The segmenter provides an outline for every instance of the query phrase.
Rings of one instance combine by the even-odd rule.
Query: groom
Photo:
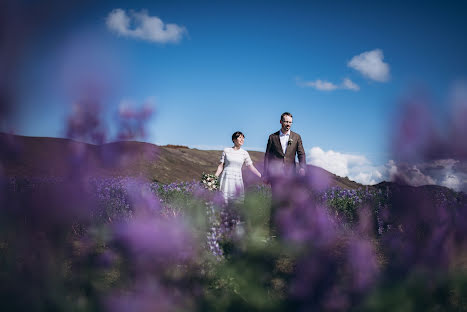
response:
[[[288,112],[284,112],[281,116],[280,120],[281,126],[280,130],[270,135],[268,141],[264,159],[264,170],[265,182],[270,183],[273,197],[269,222],[270,235],[278,237],[279,234],[276,229],[275,224],[276,214],[281,205],[283,204],[279,194],[284,193],[280,191],[287,183],[287,176],[291,177],[297,173],[295,158],[297,154],[299,162],[298,175],[305,176],[306,161],[306,157],[302,142],[300,135],[294,132],[290,131],[293,119],[292,114]]]
[[[292,124],[293,118],[292,114],[288,112],[284,112],[281,116],[280,122],[282,126],[280,130],[270,135],[268,141],[264,159],[264,174],[267,182],[274,182],[270,179],[272,178],[285,175],[296,174],[296,166],[295,157],[298,156],[299,164],[298,175],[305,176],[306,161],[306,157],[302,142],[300,135],[290,130]]]

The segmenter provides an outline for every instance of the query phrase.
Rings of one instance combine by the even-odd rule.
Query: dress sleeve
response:
[[[220,159],[220,163],[225,163],[225,157],[226,153],[225,150],[224,150]]]
[[[251,166],[253,163],[250,157],[248,152],[246,151],[245,150],[244,160],[244,164],[247,166]]]

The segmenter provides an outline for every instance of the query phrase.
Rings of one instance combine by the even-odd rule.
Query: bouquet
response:
[[[217,177],[213,174],[207,174],[203,173],[201,180],[201,184],[207,189],[211,191],[214,191],[219,190],[219,184],[218,177]]]

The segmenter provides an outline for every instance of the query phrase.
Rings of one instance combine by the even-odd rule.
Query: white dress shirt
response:
[[[290,130],[285,133],[282,132],[282,130],[280,130],[280,142],[284,153],[285,155],[286,151],[290,135]]]

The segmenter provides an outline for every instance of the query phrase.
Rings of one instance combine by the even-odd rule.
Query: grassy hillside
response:
[[[84,171],[89,175],[120,176],[137,176],[163,183],[198,180],[203,172],[214,174],[222,151],[216,150],[199,150],[176,145],[158,146],[150,143],[129,141],[109,143],[102,145],[88,144],[67,139],[57,138],[33,137],[0,134],[0,141],[11,147],[7,155],[2,152],[3,170],[6,175],[13,176],[62,176],[73,175],[77,170]],[[359,188],[360,184],[332,174],[321,168],[309,165],[308,170],[310,175],[327,176],[332,185],[348,188]],[[262,173],[264,153],[256,151],[248,151],[255,165]],[[249,172],[245,172],[245,177],[249,178]]]

